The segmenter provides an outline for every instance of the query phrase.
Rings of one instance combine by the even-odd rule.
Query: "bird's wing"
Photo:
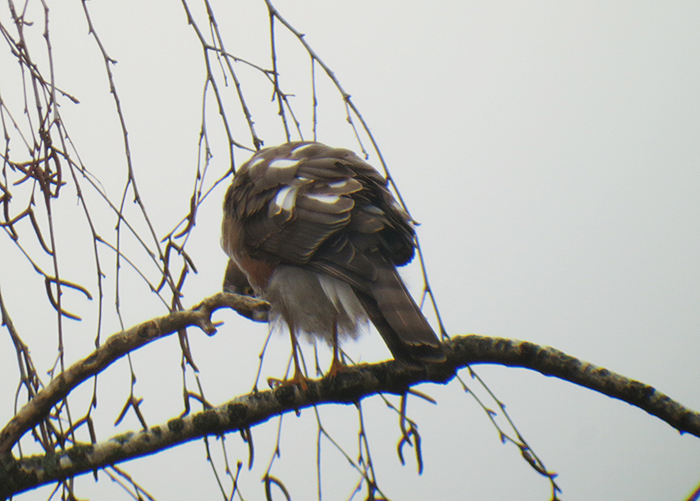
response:
[[[413,257],[413,230],[408,216],[396,203],[386,187],[386,181],[375,169],[348,150],[329,147],[316,142],[297,142],[262,150],[241,166],[226,196],[225,210],[236,222],[241,234],[239,246],[253,258],[276,264],[280,263],[302,266],[337,255],[329,262],[362,276],[374,274],[357,253],[357,246],[379,248],[390,255],[393,262],[403,264]]]

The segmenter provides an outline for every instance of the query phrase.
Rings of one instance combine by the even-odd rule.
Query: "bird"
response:
[[[270,321],[287,325],[290,334],[295,375],[287,382],[306,387],[306,379],[301,370],[298,355],[300,337],[325,340],[333,348],[333,360],[328,374],[335,376],[344,366],[339,356],[339,340],[358,337],[368,319],[374,324],[396,361],[413,366],[445,360],[445,354],[437,335],[408,291],[396,268],[412,261],[416,250],[414,222],[389,191],[386,179],[373,167],[350,150],[310,141],[297,141],[261,149],[239,167],[224,197],[221,246],[229,258],[224,284],[224,291],[259,296],[270,303]]]

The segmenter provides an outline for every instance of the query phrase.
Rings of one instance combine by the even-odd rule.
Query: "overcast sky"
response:
[[[521,339],[549,346],[651,385],[696,411],[700,404],[700,3],[687,1],[381,1],[276,0],[275,5],[329,65],[365,117],[416,221],[430,280],[449,334],[471,333]],[[481,365],[475,369],[506,406],[522,435],[557,478],[565,500],[684,500],[700,481],[700,441],[625,403],[531,371]],[[159,238],[172,229],[188,210],[196,166],[204,77],[201,49],[180,3],[92,0],[86,3],[108,53],[119,62],[112,68],[124,108],[137,180]],[[420,428],[426,471],[418,477],[411,455],[403,468],[395,453],[400,434],[397,417],[376,397],[362,403],[380,487],[390,499],[549,499],[549,482],[529,467],[512,444],[502,445],[487,416],[455,381],[448,386],[424,385],[419,389],[437,399],[437,406],[413,398],[408,411]],[[124,149],[100,54],[89,34],[80,2],[49,2],[57,85],[82,100],[78,106],[65,101],[60,111],[83,161],[117,199],[123,187]],[[226,311],[216,318],[226,322],[212,339],[192,329],[189,335],[208,399],[216,405],[251,389],[267,330]],[[35,315],[34,296],[44,309],[43,285],[8,238],[0,234],[0,285],[6,302],[43,375],[55,361],[55,317]],[[200,441],[127,464],[123,467],[157,499],[217,499],[218,490]],[[174,337],[145,348],[132,356],[148,424],[160,424],[182,411],[180,349]],[[188,244],[199,273],[190,277],[183,302],[190,306],[219,289],[226,259],[218,244],[223,185],[201,207],[197,227]],[[294,500],[315,498],[315,415],[309,410],[283,419],[282,455],[272,472],[290,487]],[[229,52],[269,68],[268,19],[263,2],[211,2]],[[100,379],[100,438],[140,427],[133,415],[112,426],[129,393],[129,363],[121,360]],[[298,102],[305,139],[312,137],[308,101],[309,60],[278,25],[282,80]],[[239,67],[259,132],[267,146],[285,141],[265,79]],[[335,90],[319,76],[320,114],[319,141],[358,150]],[[69,295],[70,306],[87,320],[66,324],[69,362],[86,356],[93,347],[95,305]],[[135,277],[124,271],[123,314],[128,326],[166,312]],[[254,472],[243,472],[245,499],[263,499],[261,476],[273,451],[277,420],[255,429],[256,463]],[[348,499],[357,475],[325,443],[324,500]],[[14,350],[4,331],[0,338],[2,376],[0,414],[3,424],[11,415],[17,376]],[[356,456],[357,410],[353,406],[322,409],[322,418]],[[214,106],[207,110],[213,152],[210,183],[230,167]],[[128,498],[102,474],[100,484],[87,474],[76,481],[78,496],[94,499]],[[367,362],[391,356],[376,332],[347,347],[352,356]],[[70,224],[81,215],[73,197],[62,204],[63,252],[86,235]],[[277,336],[262,375],[281,377],[289,350],[288,338]],[[18,96],[5,44],[0,55],[0,90],[5,101]],[[247,460],[247,449],[236,434],[226,440],[231,462]],[[242,119],[231,125],[238,142],[253,145]],[[421,293],[420,273],[414,266],[404,275],[414,292]],[[90,257],[65,255],[66,268],[78,271]],[[39,38],[43,29],[39,6],[29,2],[37,24],[28,28]],[[237,112],[234,86],[222,87],[232,115]],[[105,334],[119,330],[114,313],[106,315]],[[17,499],[46,499],[52,489],[44,488]],[[105,302],[114,303],[113,275]],[[8,26],[7,7],[1,7],[0,20]],[[90,397],[91,384],[74,398]],[[247,157],[236,152],[237,165]]]

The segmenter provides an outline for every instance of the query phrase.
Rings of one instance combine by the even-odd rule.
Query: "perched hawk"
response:
[[[230,258],[224,287],[228,292],[249,293],[251,289],[271,304],[270,320],[286,322],[290,330],[295,366],[294,382],[304,383],[297,356],[297,339],[301,334],[324,339],[333,346],[333,375],[341,366],[338,356],[338,338],[358,336],[358,328],[370,318],[396,359],[411,364],[427,361],[443,361],[445,356],[435,333],[408,292],[395,267],[410,262],[415,252],[414,229],[410,218],[388,190],[386,180],[371,166],[349,150],[330,147],[317,142],[292,142],[259,151],[238,170],[225,196],[222,229],[222,247]]]

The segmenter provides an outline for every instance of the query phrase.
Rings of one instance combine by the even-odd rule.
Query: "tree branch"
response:
[[[632,404],[663,420],[681,432],[687,432],[700,437],[700,414],[688,409],[652,387],[583,361],[550,347],[543,347],[529,342],[472,335],[454,338],[444,344],[447,362],[412,368],[394,361],[350,367],[333,378],[309,381],[308,390],[302,391],[296,386],[284,385],[274,389],[237,397],[221,406],[170,421],[143,431],[126,433],[101,443],[76,445],[59,454],[29,457],[17,460],[8,455],[0,461],[0,498],[48,483],[142,456],[152,454],[173,446],[209,435],[217,435],[249,428],[280,414],[299,410],[313,405],[333,403],[350,404],[377,393],[403,394],[412,386],[423,382],[448,383],[455,375],[457,370],[471,364],[494,363],[512,367],[523,367],[578,384]]]
[[[75,363],[56,377],[21,409],[0,432],[0,456],[10,453],[11,449],[24,433],[49,415],[51,408],[85,380],[101,372],[114,362],[125,355],[155,340],[191,326],[197,326],[209,335],[216,333],[216,327],[211,321],[211,314],[218,309],[228,307],[251,319],[263,320],[269,307],[267,303],[250,297],[224,293],[219,293],[206,299],[190,310],[176,312],[144,322],[129,329],[110,336],[103,344],[87,357]]]

